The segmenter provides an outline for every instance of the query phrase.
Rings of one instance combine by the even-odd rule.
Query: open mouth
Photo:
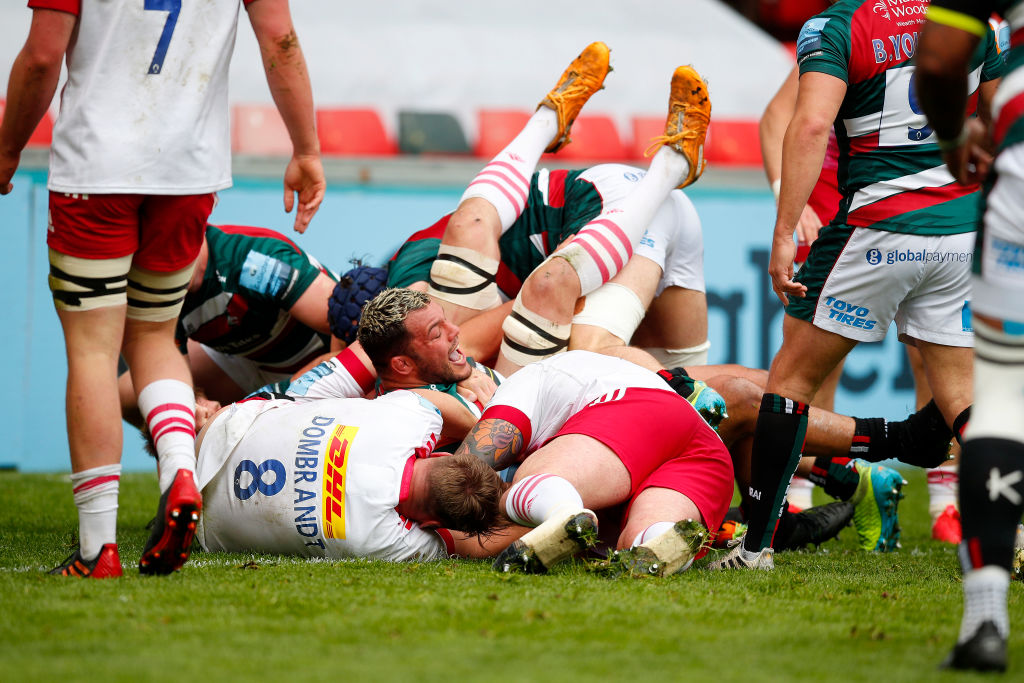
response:
[[[451,362],[456,363],[460,363],[465,362],[465,357],[463,353],[459,347],[457,343],[452,347],[449,353],[448,357]]]

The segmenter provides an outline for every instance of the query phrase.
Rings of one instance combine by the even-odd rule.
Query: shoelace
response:
[[[654,154],[659,148],[667,144],[672,144],[682,140],[698,138],[698,134],[692,125],[673,135],[663,135],[652,138],[651,143],[644,153],[644,157],[648,158]],[[682,109],[684,118],[694,118],[698,119],[705,131],[710,122],[710,117],[704,110],[698,109],[684,104]]]

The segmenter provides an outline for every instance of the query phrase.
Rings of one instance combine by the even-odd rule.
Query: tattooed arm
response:
[[[510,422],[495,418],[488,418],[480,421],[474,426],[456,452],[457,455],[473,455],[494,469],[500,470],[518,462],[526,446],[522,432]]]

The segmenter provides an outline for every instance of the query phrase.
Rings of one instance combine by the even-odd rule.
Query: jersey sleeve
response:
[[[34,9],[46,9],[62,11],[70,13],[76,16],[80,15],[80,0],[29,0],[28,7]]]
[[[825,13],[812,18],[805,23],[800,31],[797,43],[797,59],[801,75],[808,72],[819,72],[829,74],[849,83],[849,30],[846,18]]]
[[[271,241],[260,248],[251,248],[245,256],[239,279],[239,285],[249,296],[271,302],[277,303],[286,308],[291,308],[305,292],[322,271],[304,252],[296,252],[289,244],[275,245]]]
[[[981,47],[984,51],[984,61],[981,73],[981,81],[985,82],[1000,78],[1004,75],[1006,69],[1003,57],[1000,53],[998,45],[996,32],[990,25],[986,24],[987,28],[985,39],[981,43]]]

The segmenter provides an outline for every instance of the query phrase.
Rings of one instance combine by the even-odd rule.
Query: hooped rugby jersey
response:
[[[409,493],[413,460],[429,456],[441,430],[441,416],[435,408],[413,393],[397,391],[377,399],[328,399],[304,404],[285,400],[249,401],[233,405],[211,425],[202,442],[197,465],[199,483],[206,503],[199,537],[206,550],[253,551],[339,559],[358,557],[394,561],[437,559],[449,555],[451,534],[423,529],[397,512],[396,507]]]
[[[796,51],[801,74],[818,71],[842,79],[849,86],[834,126],[840,150],[838,180],[843,199],[833,222],[896,232],[922,234],[950,234],[973,231],[978,213],[977,186],[959,186],[943,163],[936,138],[919,106],[915,93],[913,59],[919,31],[929,4],[925,0],[840,0],[831,8],[807,21],[800,32]],[[991,30],[987,32],[969,66],[969,114],[976,112],[978,84],[1000,77],[1004,68]]]
[[[189,338],[223,353],[247,358],[263,369],[284,373],[293,373],[330,349],[330,335],[313,329],[292,317],[288,311],[322,272],[336,281],[337,277],[284,235],[269,229],[240,226],[210,226],[205,230],[209,256],[200,290],[186,296],[177,326],[178,343],[183,346]]]
[[[50,154],[49,189],[60,192],[188,195],[217,191],[231,185],[228,77],[241,3],[237,0],[28,0],[28,7],[63,11],[76,15],[77,23],[67,55],[68,79],[61,92],[59,115],[55,123]]]
[[[1005,54],[1006,70],[992,105],[993,137],[999,151],[1024,140],[1024,0],[937,0],[931,3],[928,19],[968,31],[982,38],[987,32],[985,23],[992,12],[999,13],[1009,26],[1009,52]]]

